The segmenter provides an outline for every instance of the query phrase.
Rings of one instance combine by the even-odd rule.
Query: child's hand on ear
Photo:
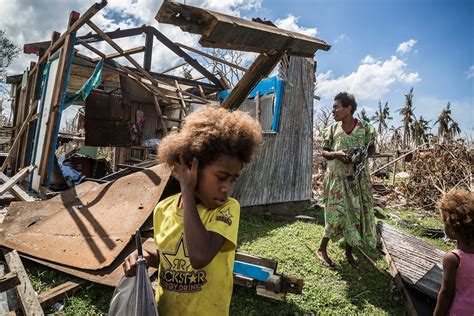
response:
[[[175,165],[174,169],[176,178],[180,183],[182,193],[186,190],[194,191],[196,187],[198,178],[198,162],[197,158],[193,158],[191,165],[186,164],[184,157],[180,155],[180,163]]]

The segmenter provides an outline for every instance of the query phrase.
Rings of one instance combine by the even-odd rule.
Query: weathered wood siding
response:
[[[232,194],[240,203],[242,207],[303,201],[309,201],[311,197],[312,126],[313,120],[314,70],[314,60],[291,56],[286,76],[288,80],[285,84],[280,120],[279,131],[273,134],[264,133],[264,144],[262,150],[254,162],[244,169],[235,186]]]

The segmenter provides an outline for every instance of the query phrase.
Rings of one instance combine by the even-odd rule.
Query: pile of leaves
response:
[[[473,186],[473,176],[474,152],[468,148],[463,140],[458,140],[447,143],[437,144],[429,151],[423,152],[414,156],[412,161],[406,165],[406,171],[410,174],[409,178],[399,184],[397,190],[402,193],[412,207],[420,208],[433,211],[439,198],[444,194],[453,189],[459,189],[472,190]]]

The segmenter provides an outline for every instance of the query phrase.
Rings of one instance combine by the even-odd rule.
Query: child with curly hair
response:
[[[233,268],[240,214],[240,207],[237,201],[229,196],[232,184],[237,178],[243,166],[251,161],[262,142],[261,126],[246,113],[238,111],[230,112],[222,108],[209,108],[194,112],[187,117],[180,131],[172,133],[163,139],[158,149],[159,160],[173,169],[173,175],[180,183],[181,192],[165,199],[158,203],[154,210],[154,237],[158,253],[145,252],[144,256],[148,264],[159,267],[159,284],[156,291],[159,312],[163,315],[228,315],[232,293],[233,281]],[[137,255],[135,251],[124,262],[123,266],[126,276],[134,276]]]
[[[448,237],[457,241],[456,249],[450,252],[447,252],[443,259],[443,274],[441,288],[439,292],[434,315],[474,315],[474,192],[460,191],[454,191],[449,193],[440,200],[438,205],[445,228],[445,232]]]

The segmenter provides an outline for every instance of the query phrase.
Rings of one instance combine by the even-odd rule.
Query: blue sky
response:
[[[316,94],[322,97],[321,102],[315,102],[315,106],[332,105],[332,98],[337,92],[346,90],[355,94],[360,107],[365,107],[369,115],[373,114],[379,101],[388,102],[394,117],[392,125],[400,126],[400,117],[394,112],[404,104],[404,95],[414,86],[414,98],[415,114],[434,121],[449,100],[451,104],[454,119],[459,122],[464,132],[474,137],[474,0],[449,0],[289,0],[186,0],[189,4],[247,18],[258,17],[274,21],[278,26],[307,34],[324,40],[332,46],[329,52],[320,51],[316,52],[318,83]],[[52,30],[64,31],[69,10],[83,12],[96,1],[90,0],[0,0],[0,29],[5,29],[10,37],[21,46],[25,43],[50,39]],[[157,27],[168,36],[190,46],[197,45],[197,38],[181,32],[177,27],[158,24],[154,18],[162,1],[136,0],[109,0],[109,4],[92,19],[103,30],[134,27],[146,24]],[[162,70],[181,61],[160,45],[155,45],[153,70]],[[35,56],[22,55],[10,67],[11,73],[21,73]],[[143,39],[137,38],[119,42],[124,49],[143,45]],[[102,42],[98,48],[107,50]],[[136,55],[139,61],[143,57]]]
[[[474,121],[474,77],[468,78],[468,73],[474,64],[474,1],[436,1],[418,0],[413,1],[363,0],[270,1],[262,0],[262,15],[271,20],[279,19],[286,13],[299,17],[298,26],[317,28],[317,36],[333,46],[329,52],[317,51],[318,75],[331,71],[333,79],[344,78],[357,71],[363,59],[368,55],[382,62],[394,56],[406,64],[403,69],[408,73],[418,73],[418,80],[414,82],[394,82],[388,85],[389,91],[380,95],[375,90],[372,97],[358,97],[359,104],[365,106],[369,112],[377,107],[379,96],[383,103],[388,100],[392,113],[403,105],[405,95],[413,85],[415,113],[429,119],[435,119],[447,101],[451,101],[454,117],[460,122],[463,129],[473,135]],[[403,54],[397,51],[399,44],[410,40],[416,41],[411,50]],[[329,95],[323,95],[322,105],[331,102]],[[399,117],[395,115],[392,124],[399,125]],[[353,90],[354,95],[358,96],[358,90]]]

